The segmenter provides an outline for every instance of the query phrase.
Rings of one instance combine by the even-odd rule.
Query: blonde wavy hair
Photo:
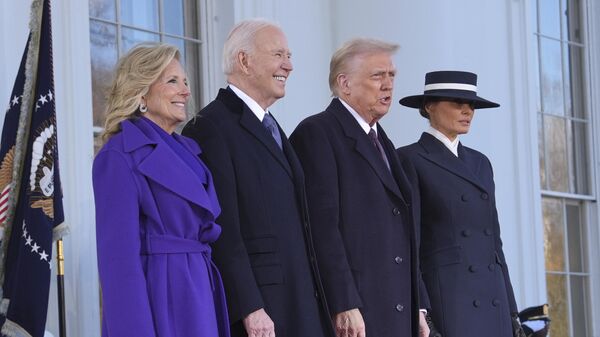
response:
[[[120,58],[115,69],[114,78],[107,94],[107,105],[105,111],[106,120],[102,137],[104,143],[120,130],[120,123],[124,120],[141,116],[139,109],[142,97],[148,93],[150,85],[154,83],[173,59],[180,60],[180,53],[177,47],[162,43],[151,43],[145,42],[135,46],[126,54]]]

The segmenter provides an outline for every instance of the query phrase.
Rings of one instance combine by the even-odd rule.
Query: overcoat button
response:
[[[494,271],[495,270],[495,266],[493,263],[489,265],[488,268],[490,271]]]
[[[469,198],[467,194],[463,194],[461,197],[461,200],[465,202],[469,200]]]
[[[495,308],[496,307],[500,305],[500,300],[496,299],[495,298],[492,302],[492,304]]]
[[[484,234],[487,236],[491,236],[493,233],[493,231],[491,229],[487,228],[484,230]]]
[[[393,214],[396,216],[400,215],[400,211],[396,206],[393,210]]]
[[[469,271],[474,273],[475,272],[479,269],[475,266],[473,265],[472,265],[470,266],[469,267]]]
[[[466,229],[462,231],[462,236],[465,237],[469,237],[471,235],[471,231],[467,229]]]
[[[397,304],[396,307],[396,309],[398,312],[402,312],[404,310],[404,306],[400,304]]]
[[[398,256],[397,255],[394,259],[394,260],[397,264],[401,264],[399,263],[403,262],[403,258],[402,258]]]
[[[483,200],[487,200],[488,199],[488,195],[487,193],[483,193],[482,192],[481,197]]]
[[[478,300],[474,300],[473,302],[473,306],[475,307],[479,307],[480,305],[480,301]]]

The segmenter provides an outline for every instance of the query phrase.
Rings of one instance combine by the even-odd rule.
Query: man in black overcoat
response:
[[[268,107],[285,94],[285,84],[292,68],[286,37],[279,27],[263,20],[246,20],[236,25],[225,42],[223,62],[229,85],[184,128],[183,134],[196,140],[202,149],[201,157],[212,172],[222,212],[217,221],[222,227],[222,235],[213,247],[214,259],[222,275],[226,292],[232,336],[285,337],[329,336],[333,333],[320,281],[312,243],[305,196],[303,171],[295,153],[284,133],[270,114]]]
[[[333,322],[338,336],[359,337],[365,336],[388,337],[429,335],[423,314],[419,312],[419,286],[416,239],[413,227],[414,216],[411,206],[411,192],[407,178],[395,154],[395,148],[378,122],[388,111],[391,103],[395,69],[391,57],[398,46],[373,39],[356,39],[348,42],[334,53],[330,66],[329,85],[335,96],[326,110],[302,121],[290,138],[304,168],[310,216],[318,262]]]

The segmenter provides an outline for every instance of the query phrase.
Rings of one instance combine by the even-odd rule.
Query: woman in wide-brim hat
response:
[[[416,143],[397,149],[400,158],[419,200],[415,201],[415,212],[421,218],[417,223],[420,239],[420,266],[429,302],[422,305],[428,308],[432,321],[443,337],[510,337],[522,331],[517,320],[513,318],[518,312],[503,251],[496,208],[492,167],[486,155],[460,144],[459,135],[469,132],[475,109],[499,107],[496,103],[477,96],[477,75],[469,72],[457,71],[437,71],[426,74],[424,94],[401,98],[400,104],[417,109],[431,123],[429,128]]]

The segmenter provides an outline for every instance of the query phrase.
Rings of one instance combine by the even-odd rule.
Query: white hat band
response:
[[[425,85],[424,91],[437,90],[445,90],[449,89],[456,90],[462,90],[471,91],[476,93],[478,88],[474,85],[467,84],[461,83],[435,83],[433,84],[429,84]]]

